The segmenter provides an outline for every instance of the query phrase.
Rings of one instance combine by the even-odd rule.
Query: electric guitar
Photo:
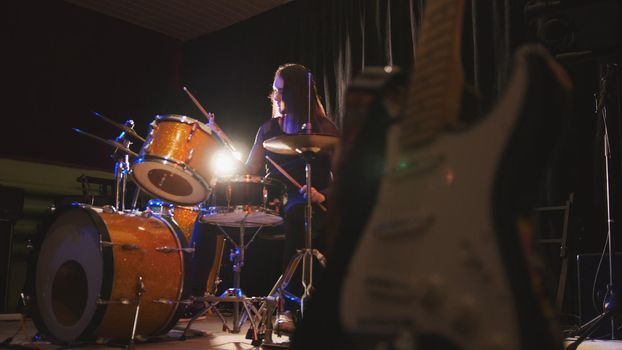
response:
[[[561,344],[550,320],[553,316],[531,269],[521,238],[531,232],[529,214],[535,203],[539,183],[556,143],[560,124],[568,105],[570,84],[561,67],[540,47],[526,47],[517,52],[512,78],[504,94],[493,110],[481,118],[468,122],[461,118],[464,81],[460,66],[460,34],[464,5],[462,1],[442,0],[428,3],[424,15],[418,60],[410,83],[402,119],[390,126],[386,139],[385,170],[375,204],[347,267],[339,298],[340,322],[345,335],[342,343],[357,349],[387,348],[462,349],[561,349]]]

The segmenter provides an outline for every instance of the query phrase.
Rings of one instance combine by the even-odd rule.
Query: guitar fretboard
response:
[[[462,21],[464,8],[464,0],[436,0],[427,2],[418,45],[417,58],[412,75],[405,108],[404,119],[401,125],[400,147],[402,151],[407,151],[430,139],[441,129],[448,125],[457,124],[461,107],[464,84],[464,78],[460,58]]]

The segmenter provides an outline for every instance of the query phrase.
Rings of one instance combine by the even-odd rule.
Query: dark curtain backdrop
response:
[[[416,63],[416,42],[425,4],[425,0],[352,0],[332,1],[328,0],[306,1],[302,0],[300,6],[302,12],[307,14],[301,23],[300,58],[316,73],[319,87],[323,90],[325,106],[340,127],[344,113],[344,99],[348,83],[358,73],[368,66],[396,65],[409,71]],[[512,52],[521,39],[523,31],[520,2],[500,1],[467,1],[465,7],[465,19],[463,27],[463,66],[469,84],[481,95],[481,103],[484,110],[493,102],[505,84]]]
[[[258,125],[271,115],[267,96],[270,92],[274,71],[281,64],[288,62],[299,62],[309,67],[314,74],[326,109],[338,126],[342,125],[345,93],[349,80],[367,66],[396,65],[409,70],[416,59],[415,43],[424,5],[423,0],[295,0],[290,3],[223,30],[192,41],[184,45],[182,80],[209,111],[216,114],[217,121],[235,142],[236,137],[248,149]],[[516,46],[516,41],[523,33],[521,12],[512,10],[517,6],[509,1],[501,2],[480,1],[475,3],[467,2],[463,46],[463,61],[467,79],[481,94],[483,108],[489,106],[502,88],[507,76],[511,50]],[[202,118],[192,103],[180,90],[178,111]]]
[[[2,23],[3,53],[3,121],[0,140],[0,156],[94,168],[112,172],[114,162],[109,156],[113,148],[77,134],[70,129],[76,127],[108,139],[114,139],[121,131],[92,116],[92,111],[98,111],[121,123],[127,119],[133,119],[139,132],[144,135],[153,116],[165,109],[173,92],[168,90],[178,86],[181,43],[173,39],[119,20],[58,0],[11,0],[3,3]],[[134,144],[133,148],[136,152],[141,145]]]

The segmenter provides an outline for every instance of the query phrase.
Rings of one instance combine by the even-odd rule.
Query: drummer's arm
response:
[[[265,154],[263,146],[263,133],[261,127],[257,133],[254,143],[249,153],[249,155],[245,164],[248,173],[253,175],[258,174],[261,170],[264,163],[264,156]]]

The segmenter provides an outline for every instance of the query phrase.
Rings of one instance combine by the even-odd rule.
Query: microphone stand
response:
[[[614,286],[613,255],[612,227],[613,220],[611,214],[611,203],[610,168],[609,164],[611,155],[607,123],[607,110],[606,101],[608,93],[608,80],[613,70],[617,70],[617,65],[608,63],[600,66],[601,76],[599,89],[595,103],[595,114],[601,116],[603,124],[603,151],[605,167],[606,204],[607,218],[607,236],[606,243],[608,247],[609,280],[606,289],[606,294],[603,300],[603,309],[602,313],[577,329],[572,335],[581,334],[574,342],[567,347],[567,350],[576,350],[580,343],[584,340],[602,323],[609,317],[611,330],[611,339],[615,339],[616,328],[615,327],[615,318],[619,310],[617,304]]]

